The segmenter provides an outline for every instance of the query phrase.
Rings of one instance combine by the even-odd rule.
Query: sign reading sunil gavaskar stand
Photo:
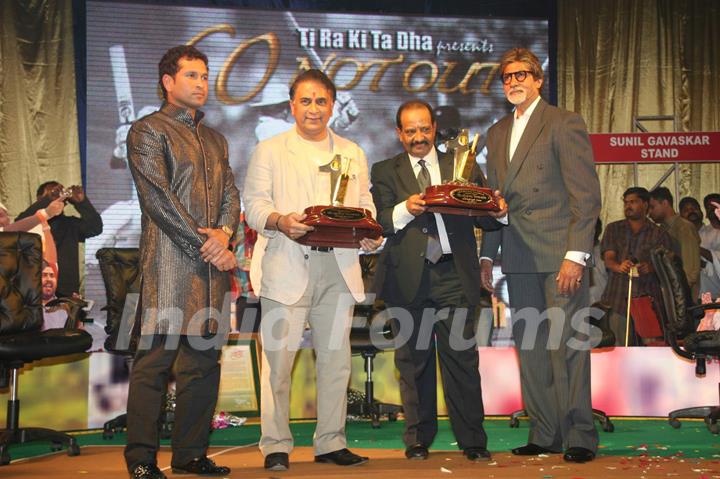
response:
[[[682,133],[628,133],[594,134],[590,135],[595,162],[611,164],[616,163],[650,163],[716,162],[720,161],[720,132],[684,132]]]

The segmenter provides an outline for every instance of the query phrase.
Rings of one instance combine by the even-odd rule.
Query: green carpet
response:
[[[613,419],[616,431],[609,433],[600,430],[600,454],[619,456],[679,456],[693,458],[720,459],[720,437],[712,435],[701,421],[683,421],[680,429],[672,429],[665,419]],[[383,422],[381,429],[372,429],[369,422],[348,422],[347,429],[349,448],[365,448],[404,449],[401,439],[403,422]],[[506,451],[527,441],[527,422],[522,421],[517,429],[510,428],[506,417],[494,417],[486,419],[486,428],[489,439],[488,448],[492,451]],[[212,432],[211,441],[212,446],[234,446],[255,444],[259,438],[259,424],[254,424]],[[125,445],[126,433],[116,434],[112,440],[103,440],[101,432],[90,431],[76,434],[80,446],[97,445]],[[442,419],[439,425],[439,431],[431,450],[458,450],[448,420]],[[10,451],[13,460],[49,453],[49,443],[31,443],[11,446]],[[296,422],[291,426],[296,446],[311,446],[315,422]],[[169,445],[169,441],[161,441],[165,445]]]

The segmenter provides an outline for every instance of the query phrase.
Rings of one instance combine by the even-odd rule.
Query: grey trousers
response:
[[[528,442],[556,451],[572,447],[583,447],[592,451],[597,451],[598,435],[593,422],[590,382],[590,343],[587,336],[581,333],[570,323],[577,310],[588,306],[589,298],[587,272],[579,290],[572,297],[563,297],[557,294],[556,280],[557,273],[539,273],[535,274],[507,274],[510,302],[513,313],[513,337],[519,357],[522,394],[524,405],[530,419],[530,429]]]
[[[262,344],[261,389],[261,436],[259,447],[264,456],[278,452],[290,453],[293,448],[293,439],[289,426],[289,409],[291,376],[295,357],[307,322],[312,333],[312,343],[316,356],[317,398],[317,424],[313,439],[315,455],[326,454],[346,447],[345,425],[347,410],[347,392],[351,368],[351,356],[349,336],[353,308],[355,303],[338,268],[333,252],[310,252],[310,277],[306,291],[296,304],[286,305],[261,296],[262,319],[260,325],[260,336]]]

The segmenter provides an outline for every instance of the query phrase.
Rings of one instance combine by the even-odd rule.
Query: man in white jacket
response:
[[[361,464],[369,460],[346,449],[345,427],[346,411],[346,394],[350,373],[349,331],[354,303],[365,299],[357,248],[322,248],[305,246],[295,241],[313,228],[301,223],[306,206],[330,204],[331,174],[326,167],[337,153],[351,159],[345,206],[365,208],[376,214],[369,190],[368,167],[364,152],[358,145],[335,134],[326,126],[333,112],[336,90],[331,80],[320,70],[308,70],[297,77],[290,88],[290,107],[296,123],[294,128],[259,143],[251,158],[244,187],[244,202],[249,226],[259,232],[251,265],[251,281],[261,299],[262,315],[260,337],[263,345],[261,387],[261,437],[259,446],[264,456],[266,469],[280,471],[289,468],[288,455],[294,446],[289,426],[289,395],[292,366],[306,322],[310,325],[317,366],[317,426],[314,438],[315,461],[346,466]],[[381,242],[365,238],[360,244],[364,250],[375,250]]]

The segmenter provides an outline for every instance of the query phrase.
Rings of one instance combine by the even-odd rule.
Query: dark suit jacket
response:
[[[579,115],[551,106],[541,99],[532,114],[511,161],[508,159],[510,138],[513,122],[513,114],[506,116],[489,129],[487,141],[487,165],[489,186],[495,189],[499,189],[508,203],[508,227],[484,235],[481,256],[494,258],[502,244],[502,271],[508,273],[557,272],[567,251],[592,252],[595,223],[600,211],[600,187],[594,164],[591,146],[584,121]]]
[[[426,213],[416,217],[401,230],[396,233],[393,226],[392,214],[395,206],[414,194],[421,193],[407,153],[403,152],[395,157],[374,164],[371,171],[371,192],[377,209],[378,221],[382,226],[387,240],[379,262],[374,288],[379,298],[395,305],[405,305],[411,303],[417,293],[425,264],[424,260],[427,243],[429,221],[435,221],[433,213]],[[464,292],[470,304],[478,304],[481,295],[480,286],[479,263],[473,226],[477,225],[484,228],[496,228],[500,225],[489,216],[476,219],[467,216],[443,215],[443,219],[454,258],[455,265],[463,284]],[[451,180],[453,175],[453,155],[438,152],[438,157],[442,181]],[[473,182],[486,186],[486,180],[479,168],[475,168]]]

